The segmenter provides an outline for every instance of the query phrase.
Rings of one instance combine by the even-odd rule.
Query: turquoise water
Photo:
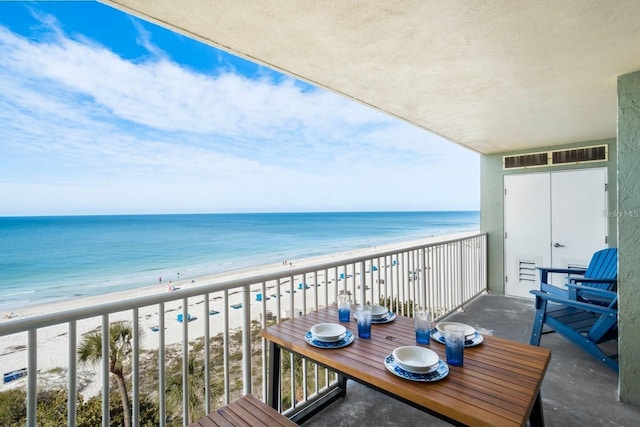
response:
[[[0,310],[4,310],[79,296],[95,295],[157,284],[160,276],[163,281],[185,279],[248,267],[374,246],[432,236],[479,229],[479,212],[363,212],[359,213],[304,213],[89,216],[47,217],[0,217]]]

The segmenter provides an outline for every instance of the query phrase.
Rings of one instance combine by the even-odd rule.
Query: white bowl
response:
[[[397,365],[404,370],[415,373],[428,373],[439,361],[439,356],[433,351],[423,347],[417,346],[404,346],[394,349],[392,354]]]
[[[375,319],[380,319],[387,315],[388,311],[386,307],[377,305],[373,305],[372,308],[372,318]]]
[[[439,331],[442,336],[444,336],[445,332],[445,326],[449,325],[453,325],[460,326],[465,328],[464,335],[465,333],[465,338],[469,339],[473,337],[475,335],[476,331],[472,326],[461,323],[455,322],[439,322],[436,326],[437,330]]]
[[[346,332],[346,328],[342,325],[333,323],[321,323],[315,325],[310,328],[311,333],[313,338],[320,341],[329,342],[333,342],[338,341],[343,338]]]

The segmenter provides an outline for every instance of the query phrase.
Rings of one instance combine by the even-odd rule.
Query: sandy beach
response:
[[[0,312],[0,322],[41,314],[67,310],[101,303],[138,297],[155,293],[168,292],[169,285],[179,289],[205,285],[217,282],[281,271],[285,272],[293,267],[304,267],[356,256],[437,241],[444,238],[430,238],[408,242],[355,250],[316,257],[265,265],[193,279],[165,281],[157,285],[121,292],[68,300],[44,305],[21,308],[17,307],[10,312]],[[66,376],[68,353],[68,326],[64,324],[38,330],[38,353],[39,385],[43,387],[64,387],[67,381]],[[212,337],[223,331],[223,314],[227,311],[229,318],[229,330],[240,328],[242,310],[232,307],[242,302],[242,292],[231,290],[228,296],[228,303],[225,307],[222,293],[210,294],[209,310],[216,310],[217,314],[205,313],[203,296],[189,298],[188,311],[195,319],[189,322],[189,341],[203,335],[205,321],[210,320],[210,332]],[[142,333],[141,348],[149,350],[158,349],[159,333],[153,330],[159,325],[159,315],[164,316],[165,328],[165,345],[181,343],[183,324],[177,321],[177,315],[181,313],[183,299],[165,303],[164,313],[159,313],[158,305],[139,308],[138,319]],[[0,336],[0,365],[3,373],[27,367],[26,333],[7,336]],[[276,295],[274,283],[267,283],[266,296],[275,296],[266,301],[267,310],[276,315],[288,317],[293,294],[295,311],[303,307],[303,292],[298,290],[297,276],[293,285],[295,292],[291,293],[291,283],[281,282],[280,296]],[[328,288],[329,302],[333,303],[336,282],[331,269],[327,278],[319,273],[316,284],[310,276],[304,281],[309,287],[305,296],[307,307],[314,307],[316,291],[318,295],[318,306],[326,305],[324,285]],[[84,396],[91,396],[100,392],[100,374],[97,367],[78,365],[78,389]],[[101,317],[77,321],[77,337],[80,342],[83,335],[101,326]],[[259,285],[252,288],[251,297],[251,312],[253,320],[259,320],[262,304],[255,296],[263,291]],[[131,311],[110,315],[110,322],[121,320],[133,321]],[[27,379],[23,378],[0,385],[0,391],[10,388],[24,386]],[[281,312],[277,313],[277,298],[280,298]],[[446,241],[458,235],[446,235]]]

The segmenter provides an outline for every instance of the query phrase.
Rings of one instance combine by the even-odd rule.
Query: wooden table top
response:
[[[261,331],[261,336],[283,349],[289,350],[315,361],[347,376],[385,391],[394,396],[467,425],[490,426],[526,425],[537,396],[551,356],[550,350],[492,336],[484,336],[484,341],[478,346],[465,348],[464,367],[450,366],[449,375],[438,382],[415,382],[398,377],[387,370],[383,361],[397,346],[416,345],[412,318],[400,316],[388,324],[372,324],[372,339],[358,339],[356,322],[341,323],[355,335],[354,343],[339,349],[327,349],[314,347],[306,342],[304,336],[312,325],[324,322],[339,323],[336,305],[268,327]],[[432,339],[428,347],[446,361],[445,346]]]

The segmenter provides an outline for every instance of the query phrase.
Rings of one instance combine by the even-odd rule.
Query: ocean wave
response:
[[[26,290],[28,291],[24,291],[9,293],[4,295],[4,297],[9,297],[13,296],[29,294],[33,294],[37,292],[37,290]]]

